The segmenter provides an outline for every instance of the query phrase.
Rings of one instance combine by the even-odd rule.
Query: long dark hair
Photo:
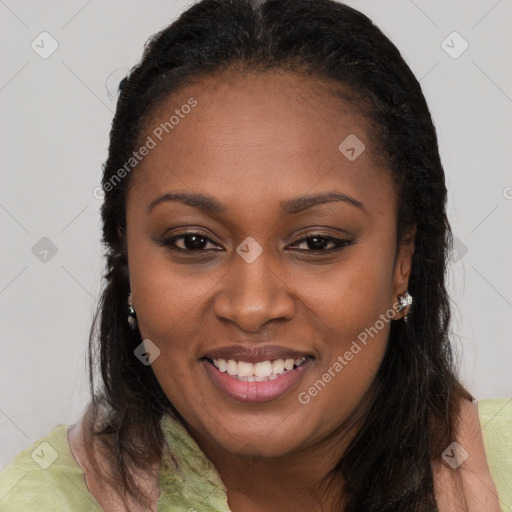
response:
[[[400,203],[397,220],[398,243],[416,226],[415,249],[408,290],[415,299],[408,321],[392,321],[387,350],[376,379],[376,385],[361,428],[332,472],[344,476],[344,512],[436,511],[431,464],[452,440],[462,398],[472,398],[456,379],[449,335],[450,308],[445,283],[446,263],[451,250],[452,236],[446,213],[447,191],[433,123],[420,85],[394,45],[364,14],[333,0],[202,0],[185,11],[178,20],[148,40],[141,61],[120,84],[120,94],[110,136],[110,145],[102,182],[106,194],[102,205],[103,237],[107,262],[105,287],[90,335],[91,431],[107,447],[116,468],[119,492],[140,497],[129,468],[144,468],[161,457],[165,440],[159,423],[164,414],[177,414],[158,382],[150,366],[143,366],[133,353],[142,340],[138,329],[131,331],[126,319],[129,277],[125,237],[126,220],[125,201],[130,179],[136,168],[119,179],[120,171],[140,144],[144,129],[156,105],[194,79],[227,70],[258,71],[277,69],[329,80],[371,124],[373,154],[394,178]],[[96,392],[93,375],[98,366],[103,386]]]

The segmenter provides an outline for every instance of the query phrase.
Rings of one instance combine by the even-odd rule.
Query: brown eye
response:
[[[347,239],[341,239],[334,237],[317,234],[313,234],[294,243],[291,247],[306,243],[307,249],[299,249],[300,251],[309,252],[331,252],[352,244],[352,241]],[[331,245],[331,247],[327,246]]]
[[[206,245],[210,244],[214,245],[214,242],[210,238],[200,233],[190,232],[166,238],[162,241],[163,244],[173,249],[190,252],[199,251],[211,250],[211,248],[208,249]],[[177,245],[180,240],[181,246]]]

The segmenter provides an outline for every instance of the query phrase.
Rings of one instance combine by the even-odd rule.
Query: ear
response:
[[[412,261],[415,248],[415,242],[416,226],[414,226],[405,234],[396,254],[392,286],[393,294],[391,298],[391,305],[395,304],[398,300],[398,295],[404,294],[407,289],[412,266]],[[402,318],[407,313],[408,307],[400,312],[397,312],[396,320]]]

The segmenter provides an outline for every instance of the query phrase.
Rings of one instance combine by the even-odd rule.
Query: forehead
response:
[[[185,87],[162,102],[154,110],[141,135],[140,141],[152,140],[154,146],[138,165],[133,175],[129,194],[157,195],[177,189],[214,195],[223,203],[261,205],[306,193],[337,189],[377,208],[394,207],[394,188],[388,171],[377,165],[368,122],[340,90],[338,95],[327,81],[285,72],[267,72],[247,74],[226,73],[202,79]]]

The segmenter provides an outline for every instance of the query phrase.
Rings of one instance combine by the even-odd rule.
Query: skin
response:
[[[321,479],[337,460],[350,436],[349,425],[370,389],[386,349],[389,321],[307,406],[298,402],[298,392],[307,391],[350,347],[364,329],[373,326],[407,288],[414,245],[412,239],[397,250],[395,226],[397,206],[395,190],[388,173],[374,163],[366,123],[342,101],[333,97],[325,83],[289,74],[269,74],[252,76],[224,75],[191,85],[160,107],[142,139],[192,96],[199,105],[141,161],[133,175],[127,199],[127,245],[132,299],[143,339],[150,339],[162,352],[151,365],[162,387],[184,419],[201,448],[214,463],[228,489],[229,502],[233,510],[312,510],[329,501],[329,492],[319,492]],[[262,404],[244,404],[225,395],[212,384],[199,360],[209,349],[235,344],[262,344],[268,342],[313,354],[314,362],[297,387],[275,401]],[[282,213],[279,201],[325,191],[343,192],[363,203],[364,210],[339,201],[318,205],[293,216]],[[227,212],[213,216],[178,202],[161,203],[148,214],[148,205],[162,194],[173,191],[207,194],[226,205]],[[213,240],[202,247],[220,250],[201,256],[180,253],[158,242],[185,229],[197,231]],[[328,255],[313,254],[304,237],[320,230],[323,235],[352,240],[352,244]],[[354,161],[349,161],[337,147],[353,132],[369,148]],[[250,235],[262,246],[263,253],[250,265],[235,252],[238,245]],[[183,249],[184,239],[175,242]]]
[[[414,245],[413,236],[397,248],[395,231],[397,199],[389,174],[375,163],[367,125],[354,110],[333,97],[326,83],[289,74],[268,74],[251,76],[220,75],[190,85],[164,103],[150,121],[142,140],[192,96],[199,105],[136,166],[127,198],[127,242],[132,298],[142,339],[150,339],[162,351],[151,365],[162,387],[183,418],[191,434],[216,467],[226,487],[232,512],[339,510],[334,501],[342,481],[323,485],[322,479],[342,453],[352,434],[383,357],[389,332],[389,321],[308,404],[299,403],[298,396],[324,375],[364,329],[373,326],[407,288]],[[261,404],[241,403],[225,395],[212,384],[199,360],[209,349],[235,344],[256,345],[268,342],[311,353],[315,361],[296,388],[274,401]],[[433,465],[435,490],[441,512],[460,510],[499,512],[496,491],[487,466],[476,406],[463,403],[456,439],[470,455],[457,472],[438,462]],[[95,458],[104,472],[112,472],[107,457],[90,441],[85,417],[68,431],[70,448],[83,471],[88,488],[106,512],[116,512],[127,509],[90,463]],[[302,195],[333,190],[347,194],[364,204],[364,210],[341,202],[318,205],[297,215],[285,215],[280,209],[280,201]],[[148,205],[166,192],[202,192],[224,203],[228,212],[213,216],[178,202],[161,203],[148,214]],[[185,229],[199,232],[213,241],[201,247],[223,249],[200,256],[176,252],[158,242]],[[313,254],[304,237],[318,231],[327,236],[352,239],[353,244],[328,255]],[[366,144],[366,150],[353,162],[339,152],[338,144],[353,132]],[[152,510],[157,510],[159,464],[157,460],[149,473],[136,479],[152,498]],[[264,252],[250,265],[236,253],[237,246],[249,235],[258,241]],[[130,503],[130,511],[144,510],[135,503]],[[185,239],[175,241],[183,248]],[[393,317],[399,320],[407,310]]]

